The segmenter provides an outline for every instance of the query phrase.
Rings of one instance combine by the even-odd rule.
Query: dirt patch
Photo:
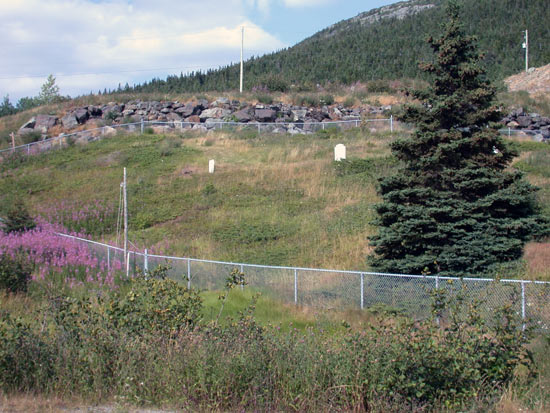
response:
[[[108,154],[104,156],[98,157],[96,162],[98,166],[106,167],[111,166],[115,164],[117,164],[121,161],[123,157],[123,153],[120,151],[116,151]]]
[[[521,91],[525,91],[534,96],[546,94],[550,93],[550,64],[542,67],[530,69],[530,72],[522,72],[505,79],[505,82],[511,92]]]
[[[186,166],[175,172],[177,176],[183,177],[186,178],[191,178],[195,173],[196,175],[199,171],[199,167]]]

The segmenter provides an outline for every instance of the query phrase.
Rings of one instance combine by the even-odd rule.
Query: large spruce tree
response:
[[[434,63],[420,65],[433,79],[431,86],[424,90],[410,92],[422,104],[407,106],[401,120],[415,125],[416,130],[411,136],[399,139],[392,144],[392,152],[403,164],[395,174],[380,181],[380,191],[383,201],[377,206],[379,234],[371,239],[375,254],[371,259],[372,266],[380,271],[418,274],[423,272],[461,276],[490,274],[501,265],[521,257],[525,243],[534,237],[547,234],[549,230],[548,220],[540,215],[536,203],[534,187],[524,180],[520,172],[508,169],[515,154],[502,139],[495,123],[501,116],[494,104],[495,90],[486,79],[484,70],[480,65],[481,56],[477,49],[475,38],[465,35],[459,17],[459,7],[456,1],[450,0],[447,7],[448,22],[444,24],[442,37],[427,40],[435,54]]]

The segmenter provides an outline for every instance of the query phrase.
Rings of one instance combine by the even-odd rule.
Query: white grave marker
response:
[[[345,145],[341,144],[339,144],[335,146],[334,151],[335,161],[345,160],[346,158],[346,149]]]
[[[211,159],[210,161],[209,159],[209,173],[214,173],[215,167],[215,160]]]

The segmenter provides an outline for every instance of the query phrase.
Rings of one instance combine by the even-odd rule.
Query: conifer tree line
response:
[[[442,36],[427,40],[435,56],[433,62],[420,65],[421,70],[430,77],[430,86],[424,90],[413,90],[412,94],[421,104],[406,107],[401,119],[415,126],[416,130],[412,135],[399,138],[391,146],[392,152],[402,164],[395,174],[380,181],[381,203],[376,206],[379,233],[371,239],[375,254],[370,260],[373,267],[380,271],[395,273],[467,276],[493,275],[521,257],[526,242],[550,234],[550,223],[541,213],[535,197],[536,189],[524,179],[522,173],[508,168],[515,154],[498,133],[496,121],[501,117],[494,103],[496,90],[487,79],[485,71],[481,66],[481,56],[475,38],[466,35],[460,20],[460,10],[456,0],[450,0],[447,9],[448,22],[444,26]]]
[[[444,0],[416,0],[413,4],[434,4],[438,6],[401,20],[395,19],[386,19],[366,25],[344,21],[320,32],[292,47],[245,62],[245,89],[269,84],[269,77],[277,77],[285,81],[288,86],[313,87],[317,84],[335,83],[348,84],[358,81],[365,82],[378,79],[425,78],[425,74],[417,68],[416,61],[430,59],[430,51],[425,42],[426,33],[435,33],[444,16]],[[523,34],[526,28],[530,33],[530,60],[532,66],[541,66],[550,63],[550,8],[547,0],[461,0],[466,32],[478,34],[480,49],[484,51],[483,63],[491,80],[499,80],[524,69]],[[134,86],[132,90],[147,92],[194,92],[237,89],[239,76],[239,65],[235,64],[216,70],[201,71],[161,79],[157,78],[143,84]]]

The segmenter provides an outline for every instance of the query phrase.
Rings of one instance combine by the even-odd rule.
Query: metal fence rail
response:
[[[359,119],[340,121],[318,122],[296,122],[290,123],[268,122],[251,122],[247,123],[216,121],[197,122],[173,121],[143,121],[100,127],[66,134],[26,144],[0,150],[0,157],[10,156],[14,154],[27,155],[32,155],[67,146],[70,139],[84,139],[88,141],[101,140],[113,130],[144,134],[146,128],[158,126],[163,127],[165,131],[180,132],[195,130],[229,130],[233,131],[252,130],[261,133],[311,133],[323,130],[337,129],[344,130],[367,124],[371,124],[377,128],[381,125],[385,125],[392,133],[396,122],[392,117],[383,119]]]
[[[431,292],[435,289],[445,289],[450,297],[462,292],[468,300],[480,300],[482,315],[491,315],[500,307],[508,303],[525,322],[540,330],[550,330],[550,282],[523,280],[480,278],[466,278],[434,276],[392,274],[371,272],[260,265],[157,255],[133,250],[128,252],[131,272],[155,270],[159,265],[168,265],[170,278],[204,290],[222,290],[227,276],[235,267],[245,273],[247,286],[275,300],[301,306],[331,309],[363,309],[379,305],[389,306],[417,318],[428,318],[431,313]],[[57,234],[87,244],[100,260],[117,260],[125,262],[123,249],[114,246],[64,234]]]
[[[358,119],[339,121],[317,122],[294,122],[290,123],[276,122],[251,122],[245,123],[208,120],[200,123],[180,121],[143,121],[100,127],[61,135],[43,140],[0,150],[0,160],[15,155],[33,155],[67,146],[72,139],[83,139],[87,141],[93,141],[102,139],[114,130],[118,132],[123,131],[130,133],[143,133],[147,127],[163,127],[165,132],[181,132],[195,130],[222,130],[235,131],[252,130],[261,133],[287,133],[291,134],[302,133],[313,133],[323,130],[337,129],[344,130],[367,125],[370,129],[379,130],[384,128],[392,133],[398,128],[405,130],[410,130],[409,126],[395,120],[392,114],[391,118],[372,119]],[[537,131],[515,130],[509,128],[498,130],[503,135],[510,136],[519,134],[524,135],[535,136]]]

